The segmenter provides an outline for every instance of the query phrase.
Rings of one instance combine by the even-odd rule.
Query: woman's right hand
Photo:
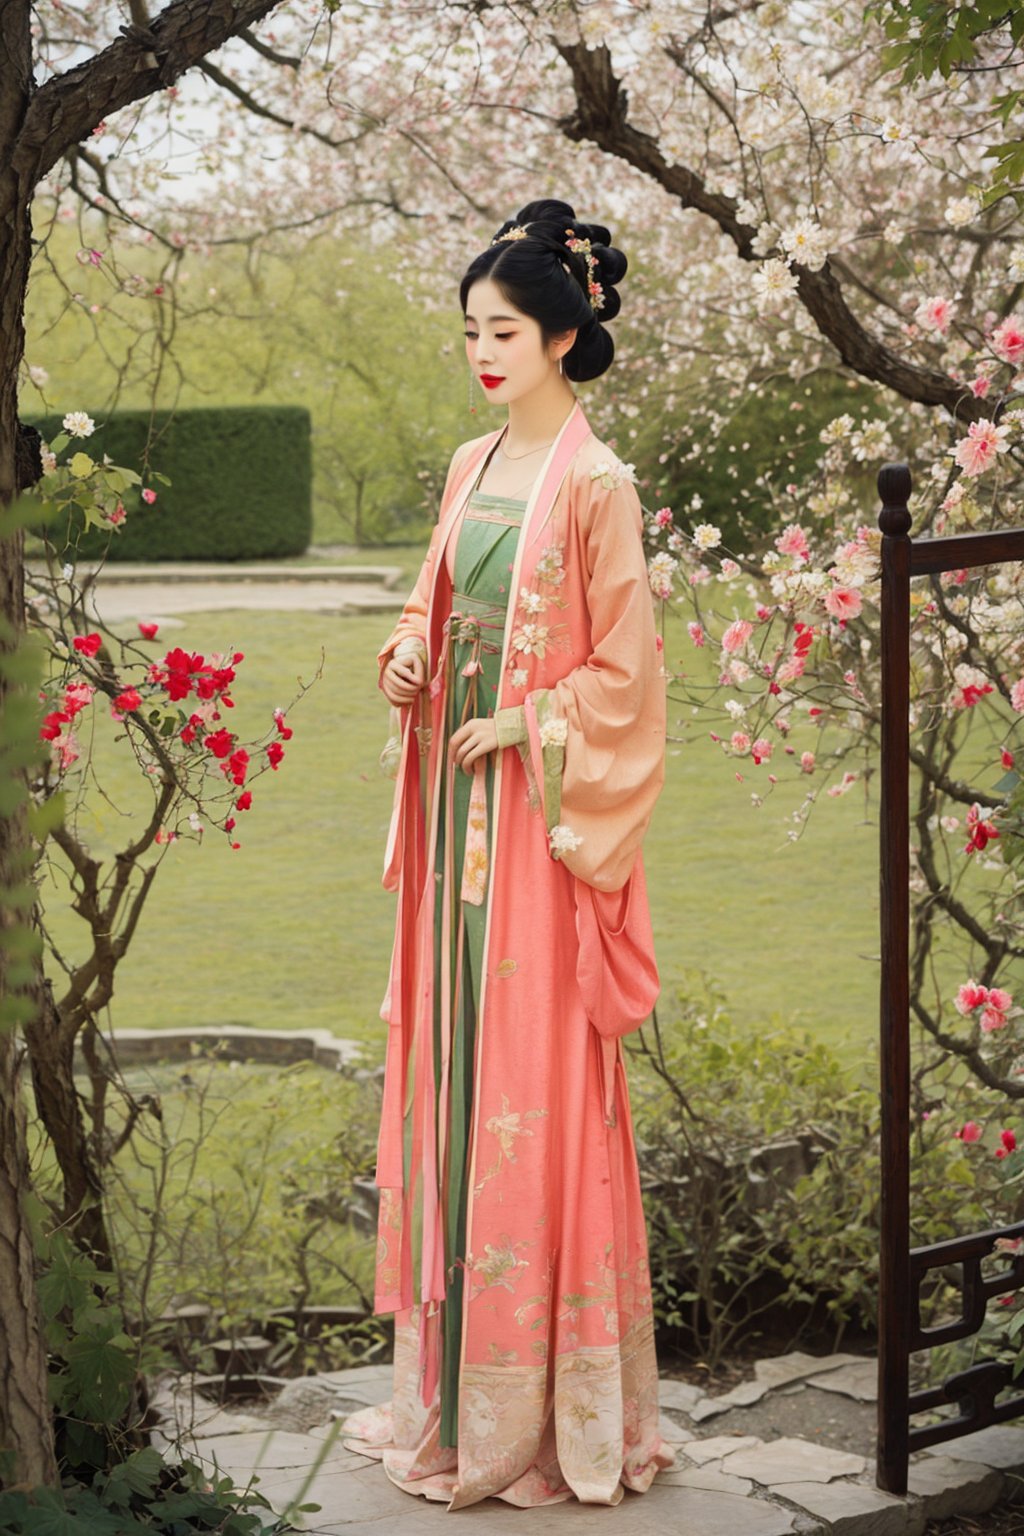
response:
[[[421,653],[413,652],[402,656],[393,656],[384,669],[381,680],[382,690],[390,703],[397,707],[408,705],[426,684],[426,665]]]

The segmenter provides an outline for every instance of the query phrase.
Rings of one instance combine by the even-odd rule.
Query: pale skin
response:
[[[546,348],[542,345],[540,324],[514,307],[491,278],[480,278],[468,290],[466,316],[466,355],[470,367],[476,375],[501,376],[502,383],[485,391],[489,399],[508,406],[508,427],[503,444],[511,458],[524,461],[508,465],[504,475],[517,474],[520,487],[524,470],[539,469],[544,454],[577,400],[569,380],[559,372],[559,359],[574,345],[576,328],[551,339]],[[498,749],[496,725],[491,717],[470,718],[450,737],[449,752],[453,763],[472,775],[478,760]],[[418,654],[391,658],[382,675],[382,689],[391,704],[400,707],[410,704],[427,682],[425,662]],[[491,460],[486,477],[489,489],[496,494],[513,494],[511,482],[502,480],[502,466]]]

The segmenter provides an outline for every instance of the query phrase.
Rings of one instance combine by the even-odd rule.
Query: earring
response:
[[[468,371],[468,409],[470,413],[475,414],[477,409],[475,401],[474,382],[475,377],[471,367]]]
[[[560,375],[563,375],[564,369],[563,371],[562,358],[560,355],[559,360],[559,371]]]

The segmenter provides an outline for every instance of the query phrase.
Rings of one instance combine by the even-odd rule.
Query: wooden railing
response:
[[[910,852],[909,776],[910,580],[914,576],[1024,560],[1024,528],[913,541],[910,535],[911,474],[906,463],[884,464],[876,478],[881,502],[881,649],[882,683],[880,828],[881,1030],[881,1209],[879,1307],[877,1486],[894,1494],[906,1494],[909,1453],[1024,1414],[1024,1380],[1014,1396],[996,1405],[995,1396],[1013,1384],[1010,1365],[992,1360],[975,1365],[927,1391],[909,1392],[909,1356],[979,1332],[988,1299],[1024,1287],[1024,1252],[998,1274],[982,1278],[981,1259],[996,1252],[996,1239],[1024,1237],[1024,1223],[972,1234],[923,1247],[910,1248],[910,1038],[909,1034]],[[920,1288],[931,1270],[961,1265],[961,1318],[936,1328],[920,1327]],[[927,1426],[910,1425],[911,1415],[957,1402],[959,1413]]]

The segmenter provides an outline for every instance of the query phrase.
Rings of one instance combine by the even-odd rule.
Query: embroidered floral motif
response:
[[[528,615],[535,615],[541,613],[547,605],[547,601],[542,594],[527,587],[522,587],[518,606]]]
[[[483,1257],[475,1260],[467,1257],[466,1268],[483,1276],[483,1283],[472,1288],[472,1298],[494,1285],[513,1293],[521,1274],[529,1265],[529,1261],[517,1256],[516,1249],[528,1246],[521,1242],[515,1242],[506,1234],[502,1234],[496,1244],[485,1244]]]
[[[402,1224],[402,1195],[400,1190],[387,1186],[380,1189],[376,1254],[378,1295],[382,1297],[393,1295],[400,1287],[400,1266],[398,1260],[398,1250]]]
[[[517,631],[512,634],[512,649],[525,654],[533,654],[541,658],[545,656],[550,637],[550,627],[532,623],[526,623]]]
[[[517,666],[512,667],[510,682],[512,687],[517,689],[525,687],[528,680],[528,672],[524,669]]]
[[[548,1112],[546,1108],[528,1110],[523,1113],[510,1110],[508,1095],[502,1094],[501,1114],[490,1117],[485,1123],[485,1129],[496,1137],[499,1145],[496,1160],[475,1187],[475,1193],[479,1193],[486,1183],[500,1172],[504,1161],[516,1162],[515,1141],[518,1136],[533,1136],[533,1131],[523,1125],[521,1121],[545,1117]]]
[[[590,472],[592,480],[600,480],[602,485],[607,489],[614,489],[624,482],[636,483],[635,466],[631,463],[625,463],[619,459],[615,458],[611,460],[603,460],[593,466]]]
[[[558,544],[545,547],[535,566],[535,579],[540,582],[556,586],[561,584],[565,578],[563,546]]]
[[[583,840],[581,836],[575,834],[567,824],[558,824],[551,828],[549,834],[549,840],[552,857],[559,858],[566,853],[574,851],[580,846]]]
[[[539,739],[542,747],[557,746],[564,746],[567,740],[568,730],[568,723],[565,718],[553,717],[543,721],[539,728]]]

